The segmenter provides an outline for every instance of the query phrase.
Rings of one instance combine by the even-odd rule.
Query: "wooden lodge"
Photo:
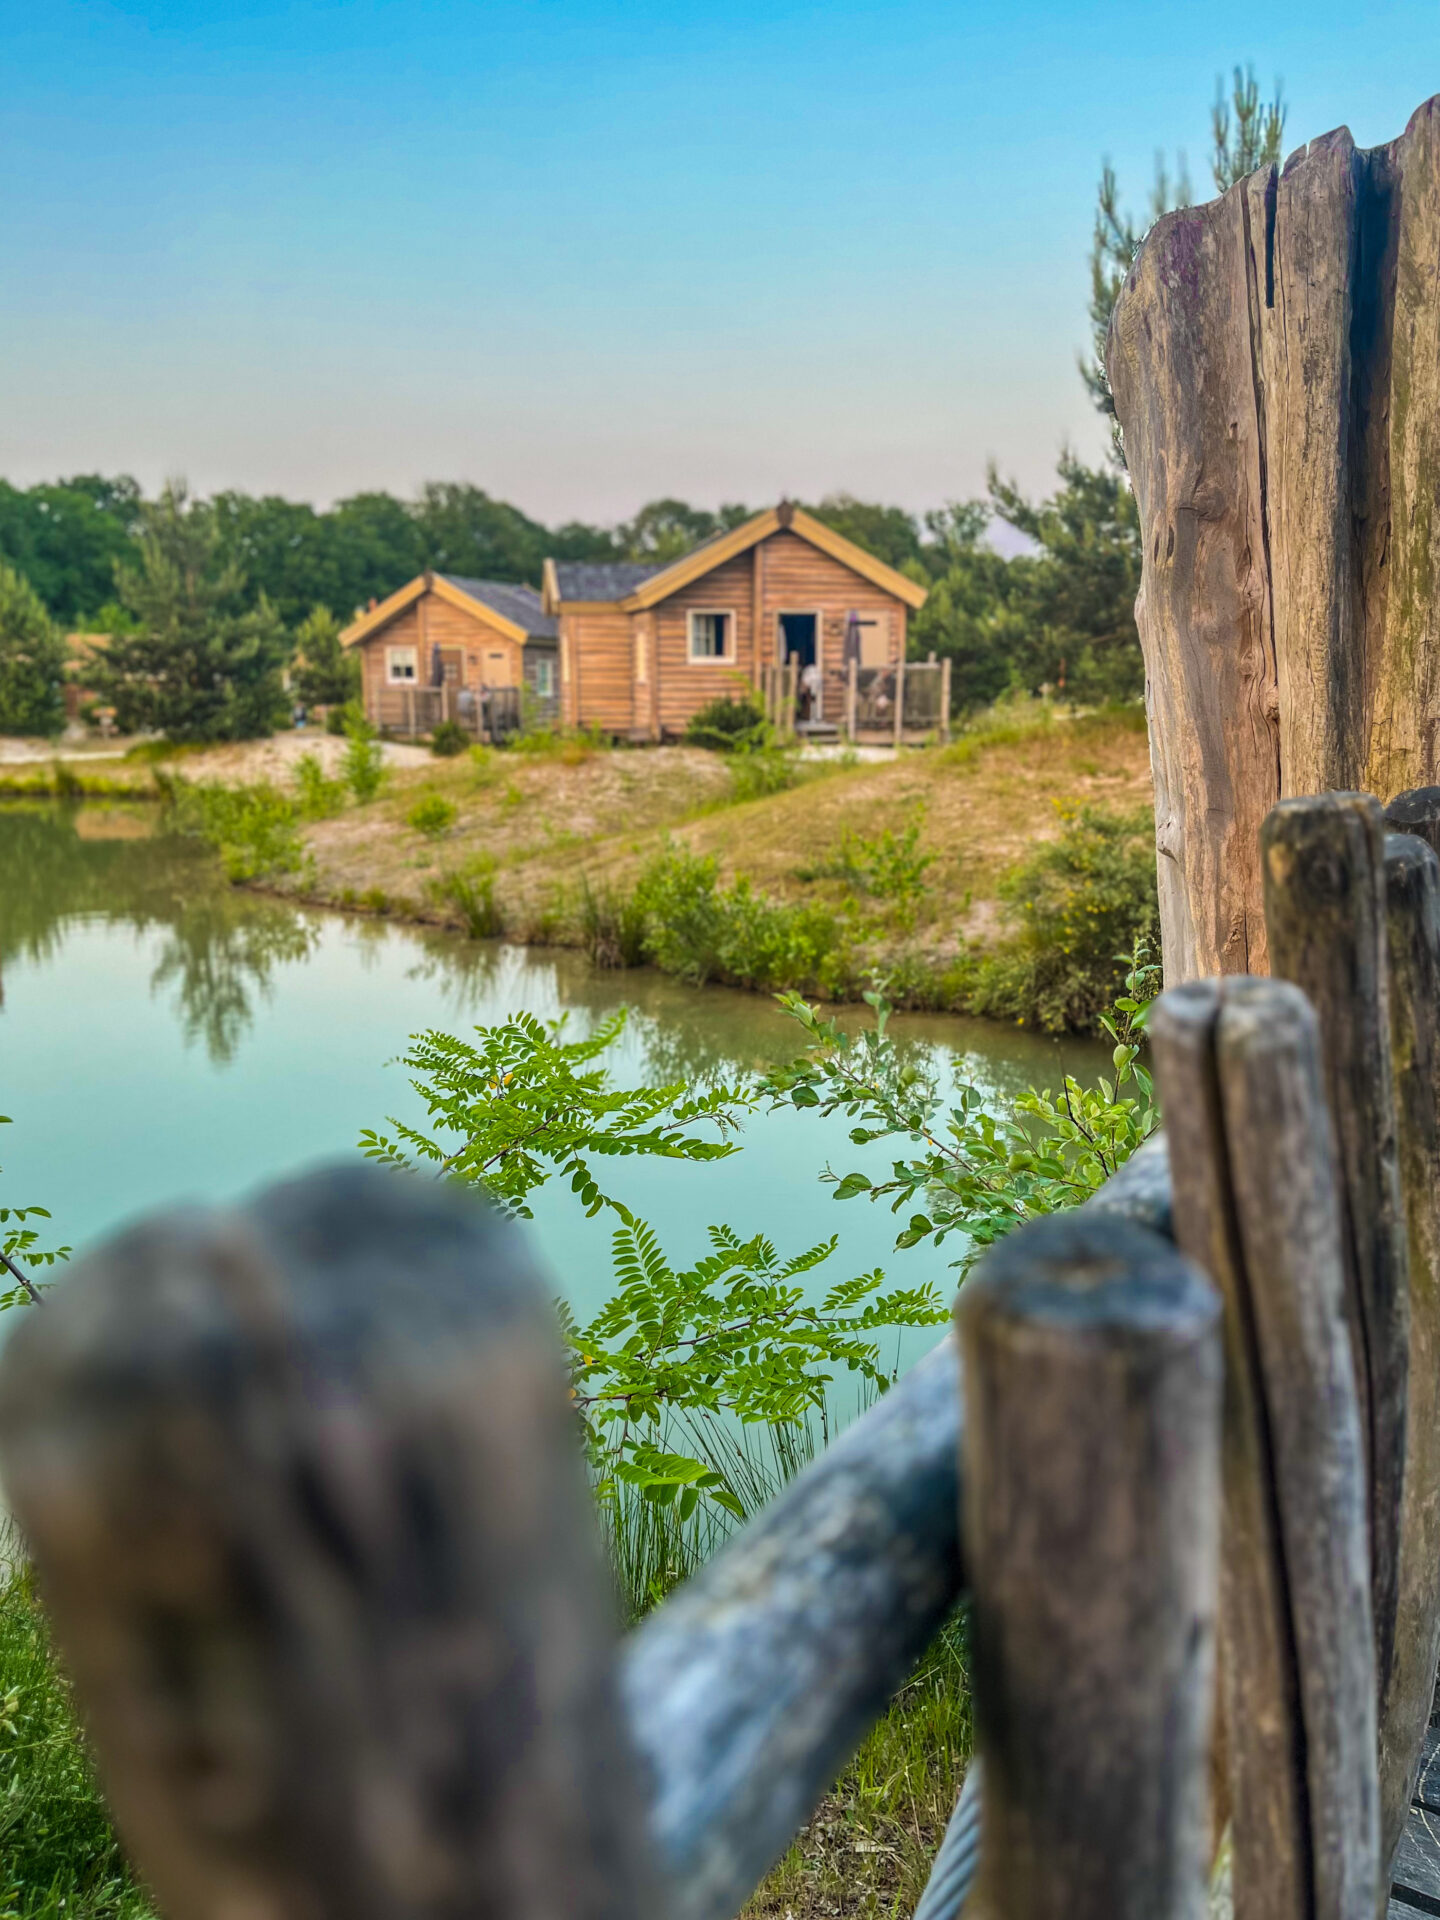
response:
[[[495,737],[520,727],[527,712],[542,723],[555,718],[557,625],[532,586],[487,581],[427,571],[363,613],[341,634],[342,644],[359,650],[362,667],[362,697],[368,719],[386,731],[415,737],[445,720],[456,721],[478,737]]]
[[[714,699],[750,690],[763,694],[788,667],[792,700],[798,695],[798,731],[830,734],[845,730],[856,709],[857,670],[880,674],[891,690],[878,726],[888,737],[899,669],[905,658],[908,614],[925,603],[926,590],[791,503],[780,503],[668,564],[546,562],[542,607],[558,624],[561,723],[639,740],[657,740],[681,734],[694,714]]]

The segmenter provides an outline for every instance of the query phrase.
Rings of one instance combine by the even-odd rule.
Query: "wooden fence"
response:
[[[453,722],[464,728],[475,740],[496,743],[523,729],[522,689],[515,687],[475,690],[447,685],[437,688],[408,685],[380,687],[371,691],[369,719],[384,732],[414,739],[427,735],[443,722]]]
[[[1440,789],[1392,805],[1345,793],[1281,804],[1264,826],[1265,905],[1275,977],[1189,984],[1162,997],[1151,1030],[1167,1128],[1083,1210],[1030,1224],[990,1251],[960,1294],[956,1330],[628,1638],[615,1634],[546,1287],[519,1232],[454,1190],[369,1169],[321,1172],[231,1212],[164,1214],[92,1254],[14,1333],[0,1361],[0,1463],[39,1570],[121,1830],[166,1917],[732,1920],[960,1597],[969,1594],[979,1758],[920,1912],[1045,1920],[1197,1920],[1218,1854],[1239,1920],[1369,1920],[1394,1899],[1440,1913],[1427,1734],[1440,1622]]]
[[[937,661],[933,654],[926,662],[906,661],[883,667],[863,666],[852,660],[840,667],[824,669],[809,689],[796,662],[770,664],[764,669],[761,693],[767,719],[784,735],[814,738],[843,738],[850,743],[900,745],[950,738],[951,661]]]

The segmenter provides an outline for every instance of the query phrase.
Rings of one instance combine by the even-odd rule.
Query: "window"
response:
[[[537,696],[543,699],[553,698],[555,693],[555,663],[553,657],[543,656],[536,659],[534,665],[534,689]]]
[[[692,611],[689,615],[689,658],[692,663],[729,659],[733,657],[734,622],[732,613],[720,611]]]
[[[390,647],[386,649],[387,679],[391,684],[414,684],[417,679],[417,648],[412,647]]]

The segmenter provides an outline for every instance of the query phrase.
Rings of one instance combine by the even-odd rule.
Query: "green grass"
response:
[[[0,1580],[0,1920],[149,1920],[151,1905],[125,1865],[93,1778],[67,1685],[52,1656],[47,1628],[27,1570],[8,1561]],[[0,1552],[12,1543],[0,1539]]]

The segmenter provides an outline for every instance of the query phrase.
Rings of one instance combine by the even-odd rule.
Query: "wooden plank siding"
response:
[[[658,721],[661,735],[682,733],[694,713],[718,697],[745,697],[753,685],[754,668],[753,549],[716,568],[664,600],[653,610],[657,675]],[[723,612],[729,615],[734,629],[733,656],[725,661],[692,662],[689,658],[689,614],[693,611]]]
[[[614,603],[573,603],[565,606],[560,614],[561,658],[561,711],[564,725],[590,727],[618,735],[629,735],[634,728],[635,699],[632,616]]]
[[[821,668],[837,668],[842,664],[846,622],[852,609],[863,619],[879,619],[889,623],[887,665],[904,656],[907,610],[903,602],[885,593],[796,534],[787,531],[775,534],[764,542],[762,665],[775,662],[779,613],[815,611],[820,614]]]
[[[459,685],[477,691],[482,688],[515,687],[524,683],[523,646],[482,620],[432,593],[425,593],[382,627],[354,645],[361,658],[362,696],[367,716],[376,724],[393,724],[394,702],[385,696],[404,689],[391,686],[387,678],[387,650],[398,645],[416,648],[416,687],[431,686],[432,649],[436,646],[459,660]]]

